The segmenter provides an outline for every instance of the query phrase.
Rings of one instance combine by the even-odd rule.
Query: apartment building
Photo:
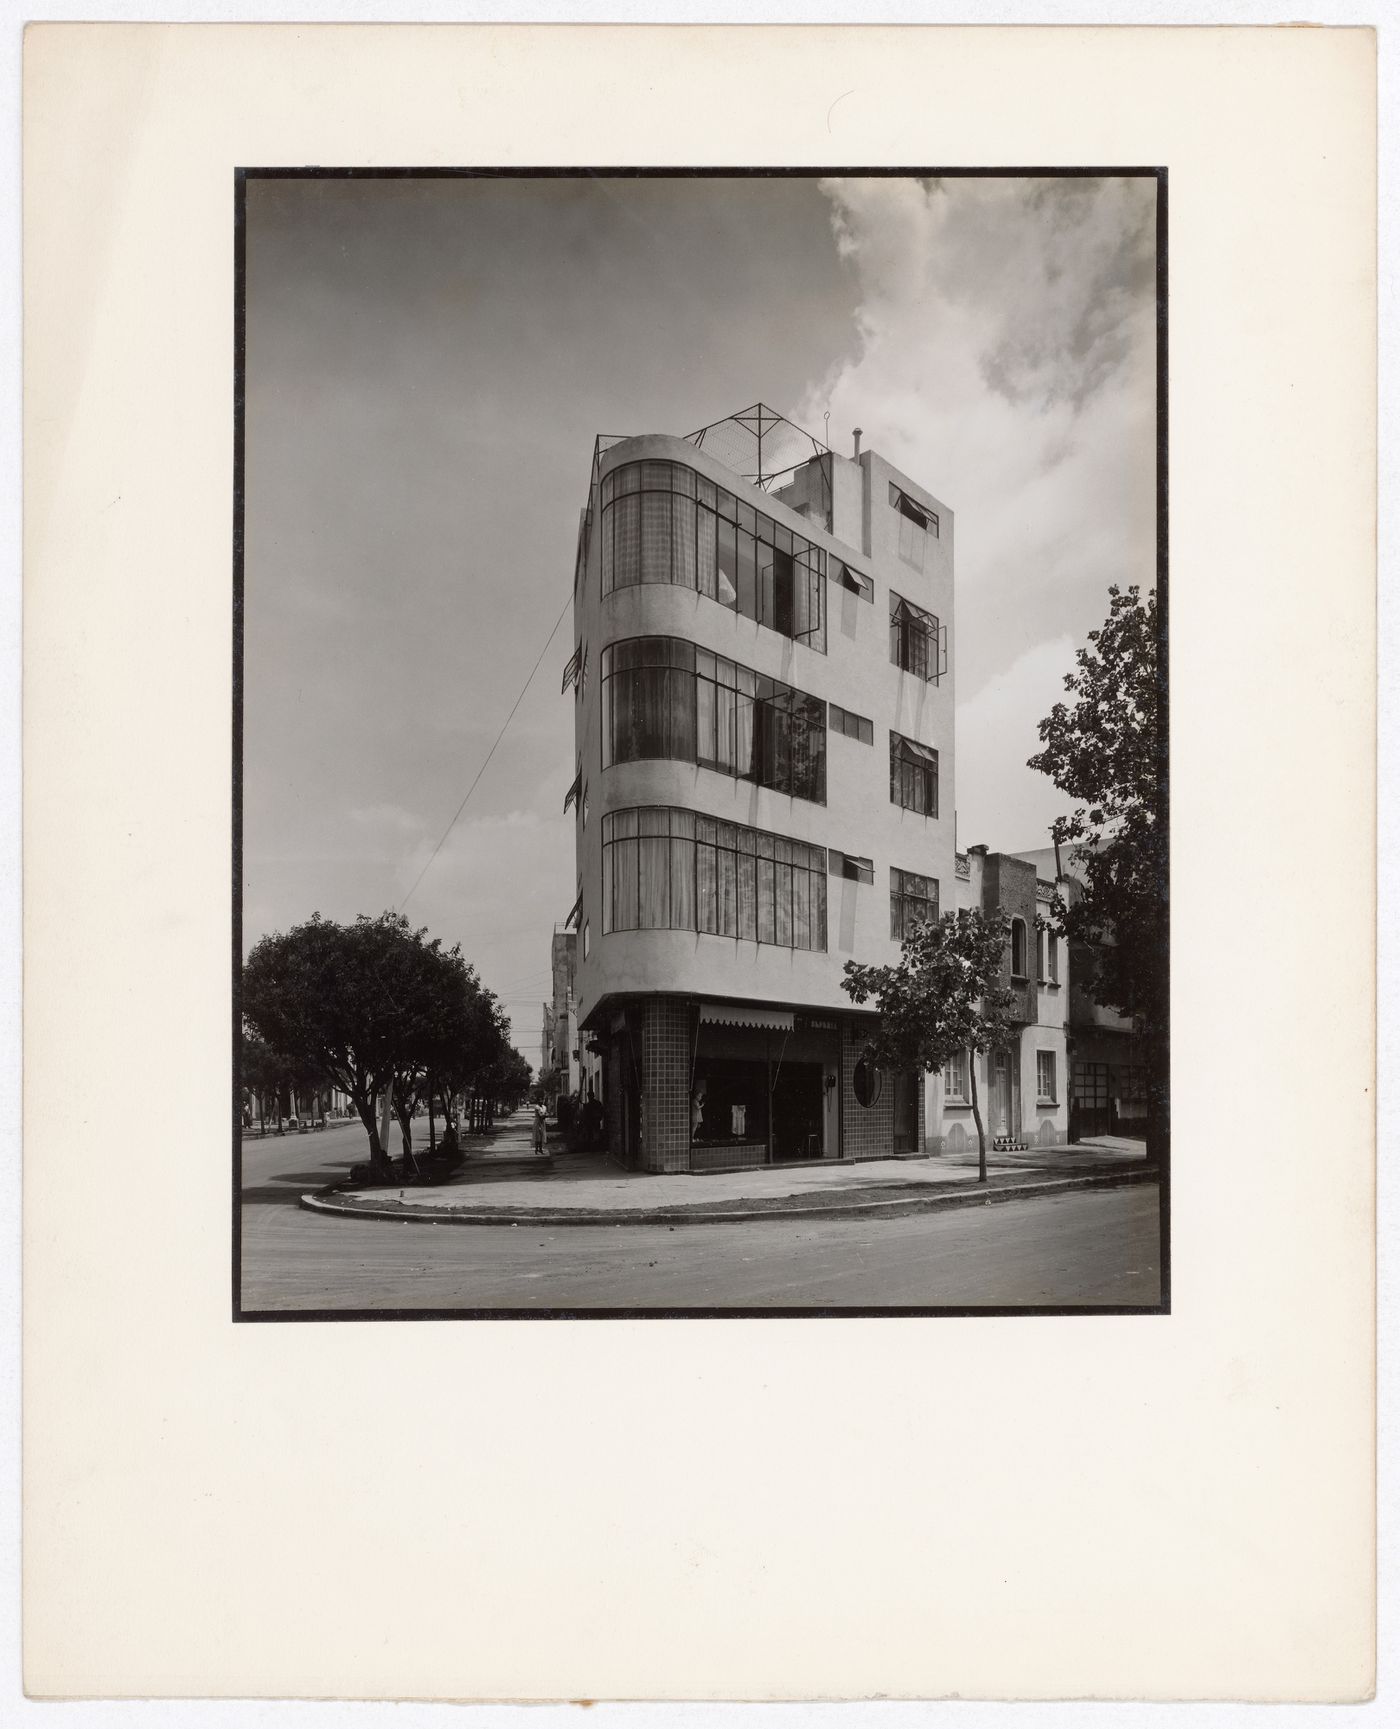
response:
[[[564,807],[575,809],[578,898],[567,922],[577,933],[576,994],[580,1036],[602,1065],[610,1150],[625,1165],[653,1171],[688,1171],[923,1152],[936,1080],[875,1070],[867,1049],[875,1017],[853,1008],[840,986],[844,961],[895,962],[907,920],[937,914],[953,902],[954,866],[953,516],[947,505],[870,448],[839,455],[761,404],[683,438],[659,434],[598,439],[579,536],[574,598],[575,647],[563,682],[576,704],[576,765]]]

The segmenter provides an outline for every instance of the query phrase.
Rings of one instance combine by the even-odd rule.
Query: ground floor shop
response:
[[[1147,1123],[1147,1071],[1141,1043],[1130,1034],[1105,1031],[1073,1032],[1071,1044],[1072,1085],[1069,1129],[1071,1141],[1106,1135],[1145,1139]]]
[[[706,1001],[677,996],[651,996],[607,1003],[592,1019],[590,1034],[602,1057],[608,1145],[614,1157],[628,1168],[662,1172],[734,1170],[768,1165],[911,1155],[923,1150],[923,1089],[917,1076],[881,1072],[868,1058],[872,1016],[803,1010],[799,1007]]]

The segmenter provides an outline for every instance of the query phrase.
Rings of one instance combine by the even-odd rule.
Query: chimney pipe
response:
[[[854,459],[859,460],[861,453],[861,448],[862,428],[858,427],[854,429]]]

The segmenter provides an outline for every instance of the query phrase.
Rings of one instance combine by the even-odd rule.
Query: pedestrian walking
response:
[[[536,1154],[543,1155],[546,1151],[546,1111],[543,1103],[537,1103],[534,1109],[534,1150]]]

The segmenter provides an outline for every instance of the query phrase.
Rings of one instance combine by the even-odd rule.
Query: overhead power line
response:
[[[397,911],[402,912],[418,887],[457,823],[510,725],[572,602],[572,592],[568,597],[502,726],[455,813],[414,882],[399,904]]]

